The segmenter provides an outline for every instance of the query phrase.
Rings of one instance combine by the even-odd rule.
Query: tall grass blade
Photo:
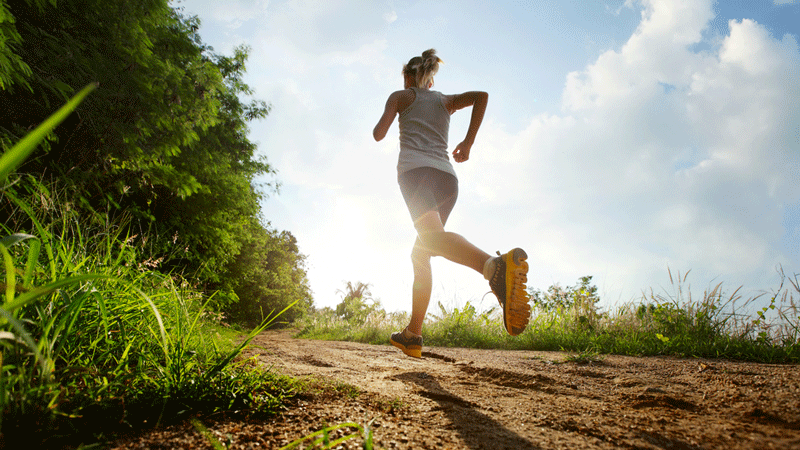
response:
[[[209,378],[214,376],[218,372],[228,365],[232,360],[240,354],[243,350],[255,337],[266,329],[274,320],[296,304],[298,303],[296,301],[290,304],[277,314],[268,316],[262,323],[260,326],[252,330],[244,340],[237,346],[225,357],[220,360],[212,369],[208,371],[206,376]]]
[[[50,240],[52,237],[51,233],[42,225],[40,221],[36,219],[36,215],[30,205],[18,197],[11,191],[5,191],[4,195],[8,198],[25,213],[27,217],[36,228],[39,238],[44,241],[45,249],[48,259],[49,270],[51,279],[56,279],[57,271],[54,254]],[[43,188],[40,184],[38,187]]]
[[[202,424],[198,419],[194,418],[191,421],[191,423],[196,430],[205,438],[206,442],[212,446],[214,450],[225,450],[226,448],[212,433],[209,429]]]
[[[323,429],[298,439],[281,448],[280,450],[289,450],[297,447],[306,441],[314,438],[318,438],[312,443],[312,447],[316,447],[317,445],[324,444],[323,449],[330,449],[335,447],[345,441],[359,436],[359,434],[352,434],[344,436],[333,441],[326,442],[326,437],[329,432],[345,428],[355,428],[360,431],[364,431],[361,426],[354,422],[348,422],[337,425],[323,428]]]
[[[14,234],[0,238],[0,243],[7,248],[9,248],[15,244],[27,239],[31,238],[35,238],[35,236],[27,234],[21,233],[14,233]]]
[[[108,342],[109,338],[110,329],[110,325],[108,319],[108,313],[104,297],[97,292],[93,292],[94,296],[96,300],[101,313],[101,317],[102,323],[104,329],[104,333],[105,341]]]
[[[47,380],[50,380],[52,373],[52,363],[45,358],[41,353],[38,346],[31,336],[25,329],[23,325],[7,310],[3,307],[0,307],[0,316],[6,320],[17,333],[14,340],[20,340],[24,342],[34,354],[37,362],[39,363],[41,367],[42,377]]]
[[[6,275],[5,286],[5,303],[7,304],[13,301],[15,294],[15,288],[16,282],[14,261],[11,255],[8,251],[5,245],[0,244],[0,252],[2,252],[3,258],[3,264],[5,268]]]
[[[157,321],[161,338],[161,345],[163,349],[166,359],[170,360],[169,342],[163,320],[159,312],[157,307],[147,294],[140,289],[132,285],[133,290],[137,292],[148,304],[152,310]]]
[[[59,354],[65,345],[70,345],[68,339],[58,339],[62,335],[70,336],[71,335],[77,321],[80,317],[80,312],[87,300],[88,295],[81,295],[76,299],[67,299],[69,305],[64,313],[60,315],[60,318],[56,324],[53,334],[50,338],[50,354],[53,355]]]
[[[49,117],[41,124],[0,157],[0,182],[5,181],[9,174],[21,164],[47,135],[59,125],[62,121],[68,117],[89,93],[95,89],[98,85],[96,82],[88,85],[57,111]]]
[[[35,239],[31,241],[29,251],[22,282],[22,286],[27,289],[31,288],[31,282],[39,255],[41,247],[41,240]]]
[[[38,299],[39,297],[50,294],[63,287],[86,281],[101,279],[115,279],[115,277],[99,274],[82,275],[74,276],[62,279],[41,287],[34,288],[29,291],[19,295],[12,301],[7,303],[5,306],[6,311],[12,312]]]

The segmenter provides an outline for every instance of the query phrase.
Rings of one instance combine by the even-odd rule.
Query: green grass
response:
[[[263,326],[241,341],[240,334],[223,326],[219,316],[203,308],[208,300],[191,287],[189,281],[157,272],[156,259],[143,254],[143,243],[137,237],[123,234],[121,226],[85,223],[65,204],[50,210],[25,199],[45,199],[49,205],[56,195],[33,181],[33,192],[23,198],[8,190],[0,193],[0,199],[15,206],[31,229],[18,234],[4,226],[1,250],[3,257],[5,301],[0,309],[0,348],[2,352],[0,383],[2,432],[6,440],[23,437],[35,445],[61,441],[100,442],[108,435],[192,416],[234,411],[264,413],[274,412],[298,391],[294,380],[261,370],[254,363],[237,359],[245,345]]]
[[[771,363],[800,363],[800,319],[795,298],[800,294],[797,275],[791,278],[782,275],[783,282],[772,295],[742,299],[738,289],[727,295],[720,284],[706,291],[701,299],[693,299],[686,286],[686,277],[672,279],[672,292],[657,294],[650,292],[637,301],[621,305],[609,311],[600,311],[596,305],[598,299],[579,295],[565,307],[534,307],[528,328],[520,336],[512,337],[505,333],[498,308],[480,313],[469,301],[461,308],[447,309],[439,302],[439,311],[429,314],[423,329],[426,346],[558,351],[569,352],[568,360],[579,363],[598,361],[599,355],[612,354],[641,356],[664,355],[731,359]],[[382,310],[373,311],[362,321],[345,320],[329,308],[302,319],[299,336],[308,338],[349,340],[377,344],[386,344],[390,333],[402,329],[408,322],[407,314],[388,314]]]
[[[238,358],[251,339],[271,323],[267,320],[245,337],[224,327],[220,316],[205,309],[206,299],[186,279],[157,271],[161,256],[148,254],[144,237],[127,234],[124,222],[105,217],[78,215],[65,194],[30,178],[12,177],[12,171],[33,151],[41,140],[94,88],[89,86],[27,137],[0,157],[0,208],[9,214],[0,225],[0,294],[0,440],[30,447],[67,447],[104,442],[120,433],[193,417],[232,413],[273,414],[302,388],[296,380],[263,370],[253,361]]]

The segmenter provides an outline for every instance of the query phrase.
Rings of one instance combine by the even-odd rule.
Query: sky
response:
[[[173,0],[172,5],[201,19],[200,37],[218,53],[229,54],[239,44],[251,47],[245,80],[272,108],[268,117],[251,125],[250,136],[278,173],[266,180],[282,185],[262,203],[264,215],[275,229],[291,231],[307,259],[308,277],[317,308],[337,305],[347,282],[365,282],[387,311],[409,311],[412,277],[410,255],[416,232],[397,186],[398,129],[396,120],[385,139],[375,143],[371,133],[391,92],[402,89],[401,68],[410,58],[434,47],[443,61],[432,88],[448,94],[480,89],[489,93],[489,105],[468,162],[455,164],[460,184],[459,199],[446,227],[491,254],[521,246],[529,254],[529,287],[574,286],[581,276],[592,275],[605,308],[641,299],[644,293],[675,295],[670,276],[687,276],[683,289],[696,297],[719,283],[728,295],[741,286],[745,298],[778,289],[780,267],[788,275],[800,273],[800,0],[542,0],[538,1],[208,0]],[[497,304],[481,274],[435,257],[432,313],[438,301],[451,310],[470,302],[483,310]],[[451,118],[450,148],[463,139],[470,119],[464,109]]]

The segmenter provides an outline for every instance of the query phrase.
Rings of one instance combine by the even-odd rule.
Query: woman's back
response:
[[[414,101],[404,110],[399,115],[400,145],[400,152],[397,172],[402,173],[420,167],[432,167],[455,175],[447,150],[450,115],[445,104],[445,97],[441,92],[411,87],[415,95]]]

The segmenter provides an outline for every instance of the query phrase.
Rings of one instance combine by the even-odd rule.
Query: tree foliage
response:
[[[171,9],[165,0],[144,0],[135,2],[99,0],[75,0],[54,5],[15,0],[8,3],[20,34],[18,54],[32,70],[27,82],[29,91],[9,86],[1,99],[4,141],[15,141],[62,103],[77,89],[91,82],[98,82],[100,87],[52,137],[46,153],[30,162],[27,170],[40,172],[51,171],[85,191],[88,205],[101,207],[123,198],[129,210],[146,216],[148,202],[153,201],[159,187],[185,197],[202,188],[193,174],[180,171],[174,166],[183,149],[199,140],[199,133],[216,123],[220,103],[219,94],[224,88],[221,73],[203,53],[206,48],[199,43],[197,19],[183,17]]]
[[[368,316],[372,313],[381,309],[381,304],[379,300],[373,298],[370,289],[370,284],[361,282],[347,282],[345,290],[339,290],[338,292],[343,295],[342,301],[336,306],[335,314],[339,317],[351,323],[358,324],[363,324]]]
[[[230,302],[226,308],[234,321],[256,326],[263,318],[278,312],[290,302],[297,302],[297,305],[282,316],[280,321],[292,321],[298,318],[313,305],[305,270],[305,256],[299,253],[296,239],[289,231],[275,232],[252,222],[250,233],[242,251],[231,264],[231,270],[241,276],[225,280],[223,292],[232,292],[239,298],[245,298],[249,301]]]
[[[576,285],[562,288],[557,284],[550,286],[546,292],[529,287],[532,305],[541,311],[556,311],[567,312],[575,317],[574,323],[583,329],[590,330],[596,327],[603,314],[598,311],[599,296],[597,292],[597,287],[592,284],[592,276],[582,276]]]
[[[597,287],[591,284],[592,276],[582,276],[574,286],[568,286],[564,288],[557,284],[550,286],[546,292],[531,288],[529,289],[531,296],[531,301],[534,306],[542,310],[567,309],[579,305],[586,305],[593,307],[598,303],[600,299],[597,293]]]
[[[209,292],[221,289],[216,306],[230,309],[234,300],[240,303],[231,313],[245,321],[254,310],[266,306],[277,308],[296,300],[302,305],[310,305],[310,293],[305,280],[304,260],[291,233],[273,231],[260,220],[260,203],[273,186],[254,183],[275,171],[247,136],[249,122],[267,117],[269,105],[259,100],[245,100],[254,94],[243,80],[249,48],[241,46],[228,56],[214,53],[198,36],[199,20],[170,7],[168,0],[69,0],[0,0],[0,117],[0,145],[7,150],[82,87],[95,81],[100,86],[50,135],[40,151],[18,170],[65,187],[70,193],[70,203],[90,217],[133,217],[132,232],[148,240],[151,248],[165,256],[163,269],[192,276]],[[252,286],[253,280],[283,280],[270,297]],[[289,279],[298,284],[292,289],[286,288]]]

